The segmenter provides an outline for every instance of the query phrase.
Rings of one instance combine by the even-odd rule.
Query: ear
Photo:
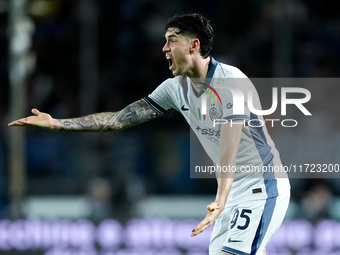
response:
[[[199,52],[200,44],[200,43],[199,39],[196,38],[191,41],[190,53],[192,53]]]

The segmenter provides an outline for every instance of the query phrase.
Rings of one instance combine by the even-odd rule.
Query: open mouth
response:
[[[173,64],[171,59],[168,59],[169,65],[169,69],[173,68],[172,67],[172,63]]]

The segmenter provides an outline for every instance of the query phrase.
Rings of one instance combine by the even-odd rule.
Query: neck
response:
[[[202,83],[205,81],[209,68],[209,66],[211,59],[212,58],[208,57],[204,59],[201,59],[195,63],[195,67],[193,70],[191,75],[189,76],[188,74],[188,76],[190,79],[194,88],[198,91],[199,91],[199,87],[200,87],[204,86],[200,83]]]

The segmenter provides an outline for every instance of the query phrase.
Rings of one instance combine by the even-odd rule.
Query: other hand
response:
[[[207,214],[203,221],[202,221],[192,230],[191,237],[193,237],[201,233],[207,228],[212,225],[215,220],[220,214],[222,211],[224,207],[219,204],[215,202],[213,202],[207,206],[208,213]]]
[[[43,128],[48,129],[55,129],[55,122],[53,118],[49,114],[40,112],[38,109],[33,108],[31,111],[34,115],[35,116],[31,116],[24,118],[23,118],[13,121],[12,122],[7,125],[9,126],[30,126]]]

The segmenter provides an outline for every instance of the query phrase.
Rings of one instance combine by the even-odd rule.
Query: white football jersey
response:
[[[189,78],[182,75],[166,80],[155,89],[149,96],[143,99],[157,112],[163,114],[168,110],[175,109],[182,114],[198,138],[204,149],[216,166],[220,166],[219,158],[220,140],[220,129],[222,124],[228,121],[237,120],[243,121],[242,135],[236,159],[236,170],[234,182],[227,200],[228,205],[239,203],[244,201],[274,197],[290,189],[290,185],[286,174],[281,172],[262,171],[263,166],[281,166],[279,154],[266,129],[262,116],[258,116],[249,111],[248,104],[250,103],[258,110],[262,109],[258,95],[254,86],[244,73],[235,67],[220,63],[211,58],[207,78],[199,92],[194,89]],[[248,102],[247,94],[252,93],[253,102]],[[258,171],[249,170],[252,166],[257,166]]]

